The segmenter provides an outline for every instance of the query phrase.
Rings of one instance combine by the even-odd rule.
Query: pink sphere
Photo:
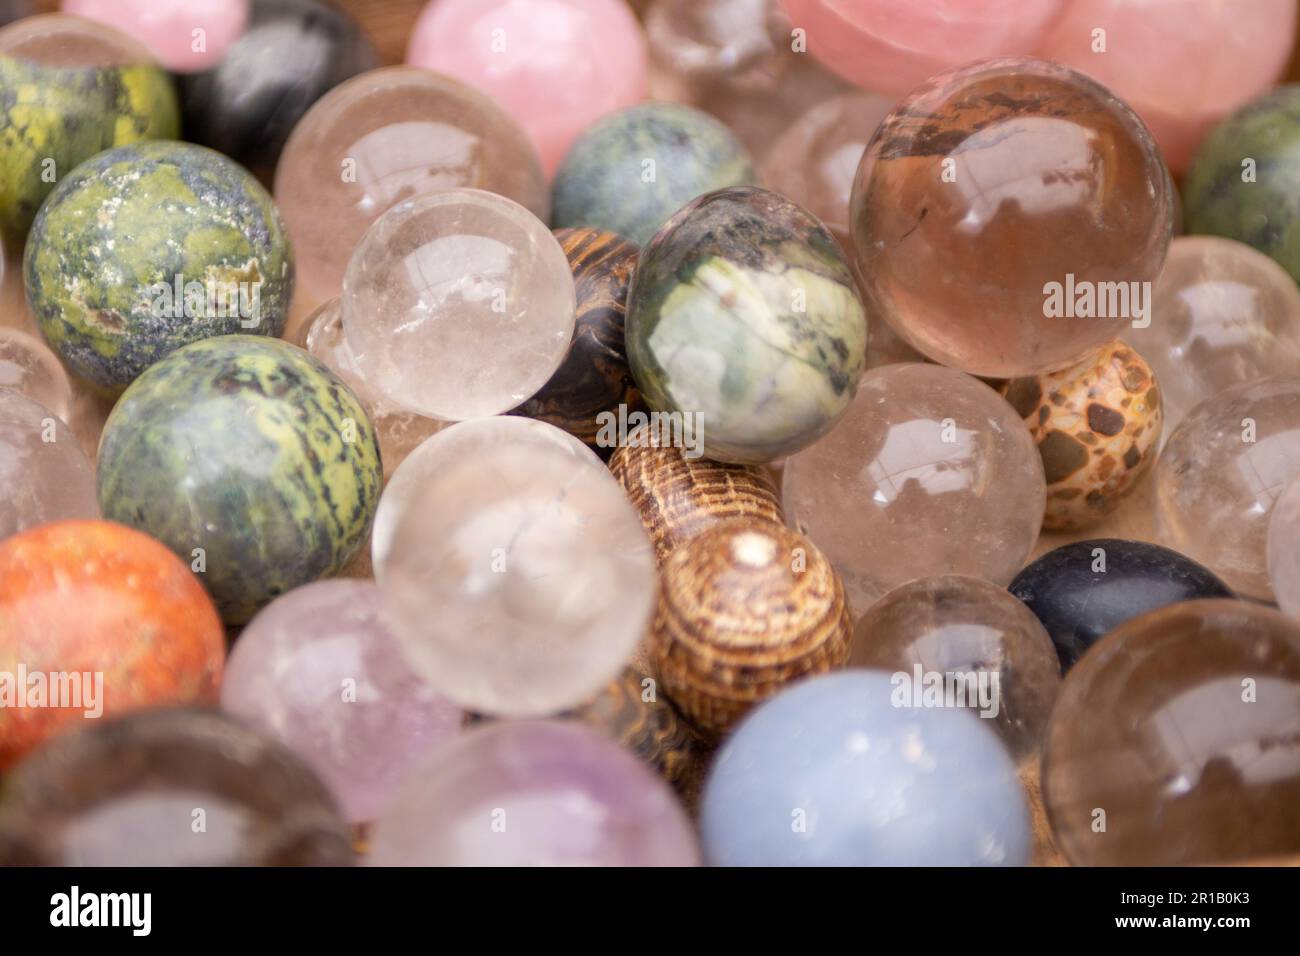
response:
[[[804,30],[808,51],[824,65],[851,82],[874,92],[902,94],[932,76],[967,62],[1002,55],[1020,55],[1034,53],[1066,4],[1059,0],[819,0],[779,0],[795,30]]]
[[[221,709],[250,723],[286,745],[314,769],[333,794],[348,822],[359,823],[375,819],[397,786],[431,747],[459,734],[463,712],[424,683],[410,669],[386,620],[378,588],[372,581],[333,579],[314,582],[281,595],[254,618],[236,641],[226,665],[221,691]]]
[[[116,28],[140,41],[170,70],[183,73],[197,72],[214,67],[243,32],[249,18],[250,0],[62,0],[61,8],[65,12],[101,22]]]
[[[640,26],[623,0],[431,0],[418,19],[408,47],[408,63],[445,73],[493,96],[525,128],[539,151],[547,175],[552,175],[575,138],[599,118],[645,99],[647,85],[647,54]]]
[[[1092,76],[1130,104],[1152,130],[1172,171],[1182,172],[1197,146],[1215,123],[1241,104],[1264,92],[1282,75],[1288,62],[1295,30],[1297,0],[1074,0],[1040,49],[1039,55],[1070,65]]]

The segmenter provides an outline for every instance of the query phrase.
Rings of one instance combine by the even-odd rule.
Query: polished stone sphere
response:
[[[919,579],[895,588],[870,607],[857,623],[849,665],[912,675],[917,667],[924,675],[937,674],[945,680],[973,682],[979,694],[959,700],[957,704],[977,714],[996,730],[1014,757],[1036,756],[1060,683],[1060,668],[1050,636],[1032,612],[1003,588],[981,578],[947,575]]]
[[[1232,598],[1234,593],[1213,572],[1178,552],[1146,542],[1104,538],[1070,543],[1050,551],[1028,564],[1010,584],[1008,590],[1037,616],[1047,630],[1058,652],[1062,669],[1067,670],[1098,640],[1133,618],[1170,605],[1200,598]]]
[[[1300,471],[1300,376],[1247,381],[1206,399],[1189,413],[1168,440],[1155,469],[1156,515],[1160,541],[1205,564],[1238,592],[1264,601],[1273,598],[1267,572],[1266,541],[1269,513],[1284,488]]]
[[[1020,58],[985,61],[937,76],[901,100],[880,127],[862,159],[851,199],[850,226],[869,319],[882,319],[914,347],[933,360],[980,376],[1013,377],[1058,370],[1115,338],[1149,309],[1144,283],[1155,280],[1169,245],[1173,221],[1172,182],[1149,132],[1129,107],[1084,75],[1048,61]]]
[[[436,749],[402,785],[374,828],[370,863],[380,866],[694,866],[700,861],[695,832],[671,789],[648,767],[602,733],[573,721],[505,721],[478,728]]]
[[[957,370],[917,362],[885,365],[866,373],[845,419],[823,439],[786,461],[784,476],[784,502],[789,523],[807,535],[828,556],[843,578],[852,608],[860,614],[888,590],[913,579],[945,574],[971,574],[1005,586],[1023,564],[1038,537],[1043,515],[1046,489],[1041,455],[1016,411],[987,385]]]
[[[1300,799],[1300,624],[1275,610],[1239,601],[1197,599],[1135,618],[1105,637],[1068,673],[1047,732],[1043,765],[1043,796],[1058,846],[1074,865],[1177,866],[1231,862],[1300,852],[1300,816],[1294,811]]]
[[[744,187],[711,192],[678,211],[642,251],[629,296],[626,327],[628,363],[647,404],[654,410],[689,417],[701,433],[706,457],[742,464],[766,462],[793,453],[825,434],[849,407],[864,363],[867,327],[851,269],[835,239],[819,221],[785,198],[764,189]]]
[[[1032,841],[1026,800],[1012,760],[987,722],[967,713],[902,703],[901,686],[886,673],[852,670],[802,681],[756,709],[721,747],[706,781],[700,816],[700,829],[707,863],[724,866],[1028,865]]]

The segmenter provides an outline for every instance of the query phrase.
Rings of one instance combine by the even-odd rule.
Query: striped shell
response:
[[[840,667],[848,661],[853,627],[840,579],[823,555],[803,536],[776,523],[737,520],[708,529],[675,551],[662,568],[660,602],[651,637],[653,661],[665,692],[700,730],[711,736],[729,729],[749,708],[798,678]]]
[[[687,458],[683,447],[660,447],[660,433],[644,426],[635,430],[610,459],[610,468],[641,517],[655,548],[657,561],[662,564],[679,545],[720,522],[733,518],[763,519],[784,525],[779,493],[769,470],[762,466],[724,464],[701,457]]]
[[[608,734],[639,758],[657,770],[683,797],[692,808],[698,797],[708,747],[679,715],[648,674],[634,667],[629,667],[588,703],[566,714]]]
[[[564,361],[543,388],[512,413],[537,419],[566,430],[605,456],[610,450],[596,446],[602,425],[597,416],[604,412],[615,412],[621,403],[630,411],[642,408],[639,393],[628,366],[624,342],[624,317],[629,286],[638,255],[637,247],[614,233],[591,229],[564,229],[555,231],[573,273],[576,296],[576,321],[574,335]]]

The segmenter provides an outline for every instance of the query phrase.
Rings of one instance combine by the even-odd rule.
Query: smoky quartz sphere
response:
[[[0,864],[74,866],[345,866],[355,861],[350,836],[323,784],[288,750],[239,721],[211,711],[192,709],[145,710],[54,739],[10,773],[0,805]]]
[[[787,460],[784,476],[784,501],[788,522],[815,542],[842,575],[851,606],[858,614],[891,588],[917,578],[943,574],[969,574],[1007,585],[1023,564],[1038,537],[1044,511],[1046,487],[1041,456],[1018,413],[988,385],[954,369],[919,363],[898,363],[875,368],[863,377],[847,414],[825,438]]]
[[[1036,753],[1061,682],[1059,662],[1050,636],[1032,612],[1003,588],[981,579],[958,574],[915,580],[894,589],[873,605],[857,624],[849,665],[912,675],[918,666],[923,675],[937,674],[957,682],[957,688],[976,687],[979,697],[965,697],[958,705],[975,711],[997,731],[1013,755],[1019,757]]]
[[[1046,807],[1059,847],[1073,864],[1163,866],[1216,863],[1300,853],[1300,625],[1274,609],[1226,599],[1205,599],[1170,606],[1129,621],[1095,645],[1068,673],[1047,731],[1042,782]]]
[[[1156,279],[1169,244],[1173,221],[1172,183],[1149,132],[1132,110],[1097,83],[1068,68],[1032,58],[1005,58],[973,64],[935,77],[900,101],[880,126],[860,163],[851,199],[850,222],[869,320],[883,319],[916,349],[935,361],[982,376],[1013,377],[1058,370],[1119,335],[1147,299],[1142,284]]]

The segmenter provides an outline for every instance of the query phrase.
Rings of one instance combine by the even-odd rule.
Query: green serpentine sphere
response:
[[[19,248],[38,209],[55,184],[80,163],[103,150],[143,140],[176,138],[180,135],[179,107],[171,79],[161,68],[148,64],[79,69],[44,66],[11,56],[0,56],[0,233],[12,248]]]
[[[119,392],[149,366],[186,344],[211,336],[242,333],[278,336],[284,329],[293,288],[293,261],[288,239],[270,195],[246,170],[214,150],[186,143],[163,141],[133,144],[101,153],[71,171],[42,205],[29,235],[24,262],[28,303],[47,340],[74,373],[110,395]]]
[[[681,207],[702,194],[729,187],[756,183],[757,175],[749,154],[727,127],[706,113],[674,103],[648,103],[624,109],[598,122],[574,142],[553,181],[553,227],[588,227],[613,232],[641,246]]]
[[[1198,148],[1186,178],[1183,194],[1187,233],[1217,235],[1247,243],[1274,259],[1300,283],[1300,85],[1285,86],[1254,100],[1220,123]]]
[[[719,461],[747,464],[773,460],[801,449],[829,430],[850,404],[865,364],[866,321],[851,270],[836,240],[817,219],[789,200],[762,188],[740,187],[704,195],[675,214],[642,252],[629,295],[626,323],[626,344],[630,367],[648,405],[656,411],[686,413],[679,419],[682,436],[702,436],[704,455]]]
[[[341,570],[368,536],[383,480],[375,430],[355,394],[329,370],[304,351],[277,339],[233,334],[204,340],[180,349],[145,372],[124,392],[105,425],[98,458],[98,493],[103,516],[154,535],[198,571],[228,625],[244,623],[278,594]]]

